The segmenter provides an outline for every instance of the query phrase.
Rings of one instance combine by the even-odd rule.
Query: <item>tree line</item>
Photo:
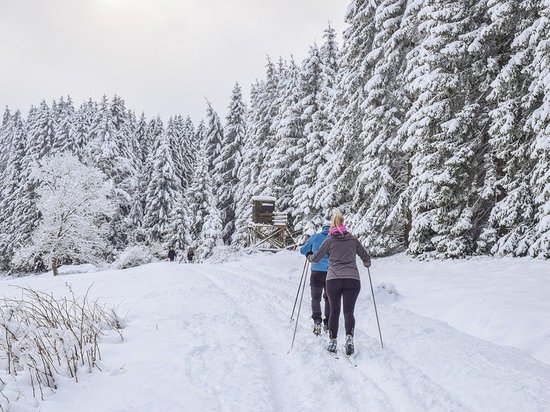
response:
[[[235,85],[224,122],[208,102],[205,119],[195,126],[189,117],[174,115],[165,125],[159,117],[149,119],[126,108],[121,97],[85,102],[76,110],[70,97],[32,107],[25,119],[19,111],[5,110],[0,131],[0,251],[3,269],[9,268],[16,250],[29,244],[42,216],[37,207],[39,182],[31,170],[41,158],[65,152],[75,155],[82,164],[99,169],[111,184],[115,211],[107,219],[108,259],[131,244],[174,244],[182,250],[193,246],[204,259],[216,244],[244,245],[252,195],[272,195],[278,198],[278,209],[287,213],[295,230],[313,233],[328,212],[337,208],[346,214],[348,224],[374,255],[387,255],[402,251],[422,257],[457,258],[475,254],[550,257],[550,35],[550,5],[540,1],[488,0],[477,1],[437,0],[355,0],[348,6],[342,44],[337,44],[335,30],[328,26],[320,43],[311,45],[304,61],[267,59],[265,75],[253,84],[246,106],[239,85]]]

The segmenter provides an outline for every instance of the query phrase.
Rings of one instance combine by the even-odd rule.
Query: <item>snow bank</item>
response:
[[[118,255],[116,260],[112,263],[111,268],[116,269],[124,269],[138,266],[153,262],[158,261],[158,259],[153,251],[149,247],[142,245],[133,245],[128,247]]]

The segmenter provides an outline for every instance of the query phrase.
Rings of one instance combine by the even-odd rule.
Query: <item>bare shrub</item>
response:
[[[115,330],[123,339],[121,331],[125,322],[119,317],[114,308],[109,308],[89,299],[89,287],[83,298],[76,297],[70,286],[66,284],[68,295],[59,299],[50,294],[27,287],[19,287],[22,295],[18,298],[0,298],[0,366],[4,368],[8,375],[30,381],[33,396],[43,397],[45,388],[56,389],[56,377],[61,376],[69,377],[78,382],[78,371],[84,367],[88,371],[99,367],[97,362],[101,359],[99,343],[104,331]],[[5,398],[0,403],[0,410],[4,410],[3,404],[9,401],[3,392],[4,382],[0,381],[0,394]]]

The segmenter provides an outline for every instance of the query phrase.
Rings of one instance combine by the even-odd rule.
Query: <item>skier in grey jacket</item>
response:
[[[330,341],[327,349],[331,352],[336,352],[337,346],[337,338],[339,319],[342,300],[345,323],[346,335],[345,347],[347,356],[354,352],[353,337],[355,323],[354,312],[355,304],[361,288],[359,273],[356,263],[356,254],[360,257],[365,267],[370,267],[371,263],[369,254],[356,237],[350,234],[344,224],[344,218],[340,212],[336,212],[331,219],[331,228],[328,236],[315,254],[309,256],[310,262],[318,262],[327,252],[329,256],[329,264],[326,282],[326,289],[330,305],[329,329]]]

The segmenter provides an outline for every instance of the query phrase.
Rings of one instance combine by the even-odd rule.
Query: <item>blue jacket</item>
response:
[[[309,251],[310,252],[314,253],[318,251],[321,245],[326,238],[329,231],[329,227],[325,225],[320,233],[317,233],[310,237],[306,242],[300,249],[300,253],[303,255],[307,255]],[[319,262],[311,264],[311,271],[319,271],[326,272],[328,269],[329,261],[329,257],[326,253]]]

